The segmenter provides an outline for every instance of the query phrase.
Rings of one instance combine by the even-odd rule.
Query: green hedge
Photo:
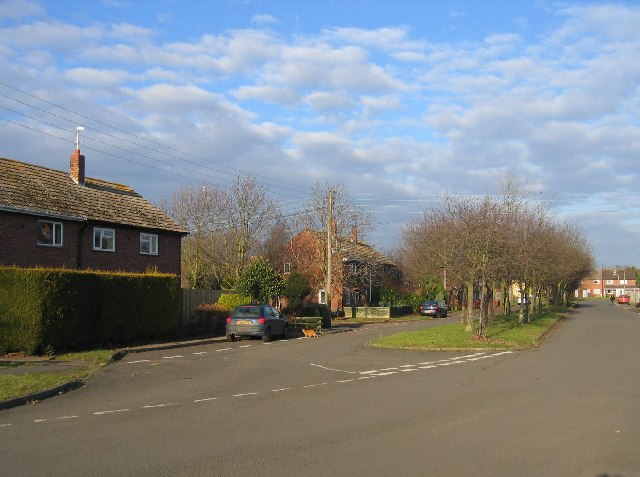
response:
[[[111,273],[48,269],[0,268],[0,352],[20,352],[31,354],[85,349],[90,347],[122,345],[167,336],[176,330],[180,320],[180,284],[176,275]]]

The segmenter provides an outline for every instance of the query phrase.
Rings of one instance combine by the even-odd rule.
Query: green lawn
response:
[[[91,368],[81,368],[71,372],[66,372],[54,371],[21,375],[0,375],[0,401],[21,397],[34,393],[46,390],[65,383],[85,378],[91,374]]]
[[[70,353],[53,356],[50,360],[73,361],[79,362],[79,366],[71,371],[56,371],[38,372],[38,367],[44,365],[43,363],[29,363],[28,365],[35,371],[27,374],[8,374],[0,375],[0,401],[11,399],[46,390],[65,383],[87,378],[110,361],[115,352],[114,350],[94,350],[85,352]],[[10,368],[26,366],[27,363],[18,361],[0,361],[0,368]]]
[[[518,315],[497,316],[486,331],[486,338],[482,340],[475,339],[471,332],[466,331],[465,324],[459,323],[444,325],[413,332],[401,333],[385,338],[369,341],[369,346],[381,348],[416,350],[446,350],[507,349],[524,349],[537,346],[540,339],[564,314],[556,312],[546,312],[525,325],[518,324]]]

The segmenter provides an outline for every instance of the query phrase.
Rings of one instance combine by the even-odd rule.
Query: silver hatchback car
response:
[[[227,341],[234,341],[237,337],[248,336],[260,336],[265,343],[271,341],[272,336],[279,335],[287,340],[289,332],[287,318],[270,305],[262,305],[242,305],[237,307],[226,320],[226,337]]]

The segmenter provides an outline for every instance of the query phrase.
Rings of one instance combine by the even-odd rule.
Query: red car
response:
[[[630,302],[630,295],[626,294],[624,294],[618,296],[618,303],[621,304],[629,304]]]

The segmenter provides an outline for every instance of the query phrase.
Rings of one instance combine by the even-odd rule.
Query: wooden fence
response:
[[[222,290],[192,289],[184,288],[182,291],[182,323],[190,323],[193,319],[192,317],[194,312],[199,305],[206,303],[210,303],[212,304],[217,302],[223,292]]]

